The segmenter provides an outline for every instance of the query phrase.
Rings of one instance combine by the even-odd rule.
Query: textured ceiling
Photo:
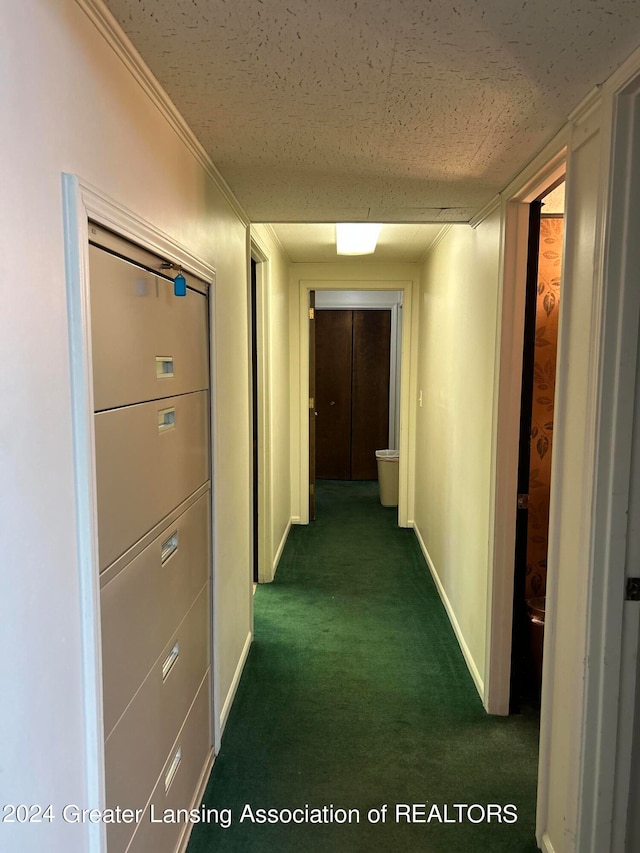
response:
[[[281,0],[107,0],[107,4],[195,133],[253,221],[296,222],[351,220],[426,222],[466,221],[508,182],[562,125],[568,113],[594,85],[603,81],[640,42],[640,2],[636,0]]]

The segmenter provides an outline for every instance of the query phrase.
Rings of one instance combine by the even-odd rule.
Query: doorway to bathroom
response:
[[[521,396],[513,608],[510,707],[511,712],[519,712],[525,706],[539,707],[541,691],[551,476],[551,464],[553,448],[554,403],[564,227],[564,178],[530,204]]]

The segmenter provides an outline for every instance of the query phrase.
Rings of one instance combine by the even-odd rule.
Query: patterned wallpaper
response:
[[[550,484],[553,432],[554,402],[558,325],[564,221],[560,218],[542,218],[540,237],[534,380],[531,444],[527,554],[526,598],[545,595],[546,587]]]

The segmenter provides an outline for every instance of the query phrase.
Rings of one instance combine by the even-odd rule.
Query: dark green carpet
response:
[[[535,716],[492,718],[485,714],[412,531],[396,527],[396,510],[379,506],[377,482],[347,483],[324,481],[318,487],[318,520],[309,526],[292,528],[274,584],[259,586],[255,598],[255,638],[204,798],[208,807],[232,809],[233,823],[227,830],[212,823],[195,825],[187,853],[238,851],[422,851],[429,853],[527,853],[537,850],[534,834],[538,725]],[[516,804],[519,818],[515,824],[456,822],[396,823],[395,804],[414,804],[449,804],[449,820],[456,816],[452,804]],[[258,825],[238,820],[246,803],[255,808],[335,807],[359,811],[360,824]],[[389,810],[385,824],[369,824],[366,813],[387,803]],[[476,809],[470,814],[475,821],[482,813]]]

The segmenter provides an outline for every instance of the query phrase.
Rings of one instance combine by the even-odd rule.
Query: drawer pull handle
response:
[[[165,793],[167,793],[175,777],[181,761],[181,747],[179,747],[165,776]]]
[[[174,531],[169,538],[164,541],[161,546],[161,563],[163,566],[178,549],[178,532]]]
[[[156,358],[156,374],[158,379],[165,378],[174,378],[174,361],[172,356],[160,356]]]
[[[166,680],[179,657],[179,643],[176,643],[163,663],[162,668],[162,674],[163,682]]]
[[[159,432],[166,431],[175,427],[176,423],[176,417],[175,408],[173,407],[158,411],[158,428]]]

